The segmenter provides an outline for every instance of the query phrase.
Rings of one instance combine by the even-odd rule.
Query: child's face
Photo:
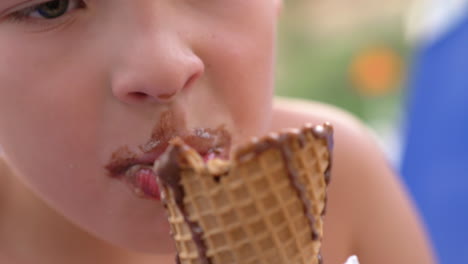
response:
[[[23,181],[51,206],[76,224],[105,240],[130,248],[161,253],[171,250],[164,210],[159,201],[135,197],[122,182],[109,177],[106,168],[114,152],[125,147],[138,156],[143,151],[137,147],[147,143],[163,112],[170,114],[179,128],[213,128],[223,125],[232,135],[234,143],[242,141],[247,136],[263,133],[269,124],[273,79],[275,24],[278,2],[262,0],[59,0],[46,3],[42,0],[1,0],[0,5],[0,144]],[[38,8],[28,9],[39,4]]]

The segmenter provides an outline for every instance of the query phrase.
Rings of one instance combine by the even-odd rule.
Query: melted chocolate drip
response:
[[[301,148],[305,147],[306,141],[305,133],[309,132],[313,134],[315,138],[324,139],[327,145],[329,153],[328,165],[324,173],[325,182],[328,185],[330,181],[332,162],[333,136],[333,127],[328,123],[326,123],[322,126],[317,126],[307,125],[301,130],[294,130],[280,135],[273,133],[262,139],[254,139],[251,144],[237,151],[236,159],[238,162],[242,162],[254,157],[269,149],[274,148],[279,149],[283,158],[291,184],[296,191],[303,205],[304,211],[309,223],[312,232],[311,236],[313,241],[319,239],[319,236],[314,227],[315,219],[312,212],[312,207],[310,202],[306,195],[306,191],[299,180],[299,176],[293,166],[293,158],[292,151],[289,146],[287,141],[297,140]],[[321,254],[317,255],[318,263],[322,264],[323,262]],[[320,215],[324,216],[326,212],[326,205]],[[327,204],[328,197],[325,195],[325,205]],[[251,155],[252,150],[256,155]]]
[[[312,206],[310,201],[307,197],[306,190],[300,180],[297,171],[293,166],[293,155],[292,151],[289,146],[287,141],[292,141],[293,139],[292,134],[287,134],[280,137],[278,146],[281,152],[285,165],[286,170],[288,174],[291,184],[296,191],[303,205],[304,212],[307,218],[312,231],[312,240],[316,240],[320,238],[317,232],[314,227],[315,223],[315,218],[313,215]]]
[[[194,242],[197,248],[200,260],[202,264],[212,264],[211,259],[207,257],[207,247],[203,238],[203,230],[198,223],[189,220],[184,203],[185,192],[181,182],[181,175],[180,171],[182,170],[181,164],[186,164],[186,161],[182,160],[181,159],[183,151],[187,151],[188,147],[182,143],[175,143],[161,158],[160,166],[157,171],[157,174],[160,182],[164,188],[169,188],[173,191],[175,203],[180,210],[183,216],[185,222],[189,227]],[[176,263],[181,263],[179,255],[176,255]],[[166,204],[166,200],[164,197],[163,200]]]
[[[332,160],[334,143],[333,136],[333,128],[330,123],[326,123],[322,126],[317,126],[313,127],[309,125],[305,127],[311,129],[313,133],[317,138],[324,139],[326,140],[329,153],[329,163],[324,173],[325,179],[327,185],[330,183],[331,177]]]
[[[329,162],[327,168],[326,168],[324,173],[325,181],[327,185],[330,183],[331,179],[331,172],[333,161],[332,163],[333,151],[334,144],[333,135],[333,128],[330,123],[325,123],[322,127],[324,128],[322,129],[317,129],[320,127],[316,127],[312,130],[314,134],[317,138],[326,139],[329,155]],[[321,214],[323,217],[326,213],[327,206],[324,206],[323,210],[322,210]],[[325,205],[327,204],[328,202],[328,196],[325,196]]]

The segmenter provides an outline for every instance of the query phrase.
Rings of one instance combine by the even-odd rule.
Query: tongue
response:
[[[160,200],[160,193],[158,185],[156,181],[156,176],[152,169],[148,168],[144,168],[137,171],[135,176],[136,180],[136,184],[139,189],[143,192],[144,196],[155,199]]]
[[[206,162],[213,159],[217,157],[217,154],[213,152],[209,152],[208,154],[204,155],[203,156],[204,161]]]

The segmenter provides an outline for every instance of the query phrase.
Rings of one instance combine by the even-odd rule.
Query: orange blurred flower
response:
[[[360,93],[367,96],[381,96],[393,91],[398,85],[402,78],[403,58],[399,53],[390,47],[382,46],[374,47],[368,48],[358,53],[354,58],[350,66],[350,79],[354,86],[358,91]]]

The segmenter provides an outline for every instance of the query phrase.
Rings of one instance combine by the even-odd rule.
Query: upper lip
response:
[[[114,153],[112,160],[106,167],[111,176],[118,177],[124,175],[127,170],[136,165],[148,166],[152,166],[155,161],[161,156],[169,144],[169,140],[163,140],[161,139],[157,141],[150,141],[146,144],[139,147],[142,152],[143,153],[137,154],[128,150],[128,148],[124,147]],[[151,144],[155,144],[158,143],[152,147],[150,147]]]
[[[217,129],[194,129],[192,132],[178,133],[160,138],[153,138],[139,148],[142,153],[136,154],[130,151],[125,147],[122,148],[114,154],[111,162],[106,167],[106,168],[112,177],[121,177],[131,168],[137,165],[149,167],[152,167],[155,161],[162,155],[169,145],[170,140],[174,138],[179,137],[188,145],[196,150],[199,154],[203,156],[213,152],[220,157],[227,158],[229,152],[231,141],[229,136],[224,128],[221,127]]]

